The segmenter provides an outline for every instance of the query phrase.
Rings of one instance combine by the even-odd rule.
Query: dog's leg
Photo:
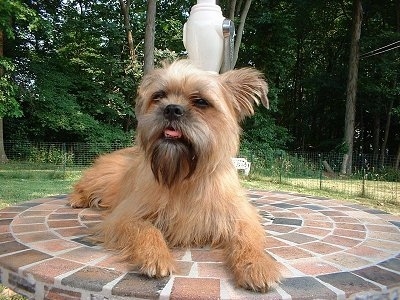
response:
[[[74,186],[74,190],[70,193],[68,197],[70,206],[74,208],[85,208],[90,207],[92,202],[91,202],[90,198],[86,195],[84,187],[80,187],[83,185],[79,182]]]
[[[103,155],[98,158],[93,165],[85,171],[79,181],[74,185],[73,190],[69,196],[69,202],[72,207],[80,208],[93,207],[104,209],[113,209],[119,202],[119,200],[123,198],[120,195],[120,183],[129,179],[124,179],[124,177],[134,164],[133,158],[137,150],[134,148],[127,148]],[[135,178],[134,175],[128,178]]]
[[[161,232],[148,221],[133,219],[126,216],[115,218],[111,216],[106,222],[101,224],[100,232],[101,238],[104,241],[105,247],[120,251],[122,258],[138,268],[144,274],[150,277],[164,277],[169,275],[175,271],[174,260]]]
[[[262,292],[266,292],[268,288],[275,285],[281,279],[281,274],[279,264],[269,255],[264,250],[265,242],[265,235],[264,231],[260,225],[242,220],[237,220],[235,227],[235,231],[230,240],[225,247],[227,261],[233,272],[237,284],[244,288]]]

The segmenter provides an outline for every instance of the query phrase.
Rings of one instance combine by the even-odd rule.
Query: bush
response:
[[[66,152],[59,148],[54,145],[50,144],[47,148],[39,147],[41,148],[35,146],[31,147],[31,150],[28,157],[28,162],[39,163],[45,163],[59,165],[72,165],[74,162],[74,154]]]

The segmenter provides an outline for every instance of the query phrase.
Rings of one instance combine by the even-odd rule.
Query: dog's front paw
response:
[[[236,283],[240,286],[246,289],[252,290],[263,293],[267,292],[269,288],[276,286],[282,277],[279,264],[271,258],[267,256],[262,256],[255,260],[250,260],[244,264],[242,268],[236,270],[235,275],[236,279]]]
[[[85,208],[89,207],[89,201],[84,199],[79,193],[73,192],[68,196],[69,204],[72,208]]]
[[[170,253],[161,253],[158,255],[152,255],[152,257],[147,257],[142,263],[140,267],[140,272],[150,277],[157,277],[155,278],[165,277],[171,275],[175,270],[174,261]]]

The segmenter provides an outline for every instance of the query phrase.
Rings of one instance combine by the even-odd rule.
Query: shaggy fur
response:
[[[260,101],[268,107],[267,85],[260,72],[249,68],[230,71],[221,75],[206,72],[195,68],[188,61],[180,60],[155,71],[144,77],[139,89],[135,108],[138,121],[137,134],[135,146],[100,157],[75,186],[69,200],[72,207],[97,207],[105,209],[109,212],[95,233],[107,248],[119,251],[124,259],[133,264],[150,277],[163,277],[175,272],[174,261],[169,248],[211,245],[224,251],[227,265],[231,270],[238,285],[245,288],[264,292],[281,278],[279,264],[265,252],[265,234],[256,211],[248,201],[240,185],[237,172],[231,161],[238,151],[240,130],[239,121],[254,113],[253,106]]]

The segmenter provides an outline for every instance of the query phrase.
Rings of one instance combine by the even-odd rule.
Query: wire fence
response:
[[[262,175],[269,180],[278,183],[287,184],[312,189],[331,191],[357,197],[363,197],[385,201],[391,201],[400,205],[400,171],[398,167],[398,162],[394,156],[387,156],[382,159],[369,154],[359,153],[354,153],[352,160],[352,171],[351,175],[341,174],[341,168],[344,154],[340,153],[294,152],[253,150],[255,151],[241,151],[241,155],[246,156],[252,163],[252,172],[258,174]]]
[[[400,171],[395,156],[387,156],[381,159],[362,153],[355,153],[353,157],[352,175],[342,175],[340,169],[344,154],[339,153],[293,152],[275,151],[271,149],[251,149],[247,148],[241,150],[239,156],[247,158],[251,163],[250,180],[253,175],[261,176],[261,178],[275,183],[288,184],[305,188],[331,191],[353,196],[370,198],[385,201],[391,201],[400,205]],[[99,155],[129,146],[123,143],[106,144],[96,143],[36,143],[24,141],[4,141],[7,158],[17,163],[20,172],[24,170],[53,170],[63,174],[73,171],[80,171],[92,164]]]

